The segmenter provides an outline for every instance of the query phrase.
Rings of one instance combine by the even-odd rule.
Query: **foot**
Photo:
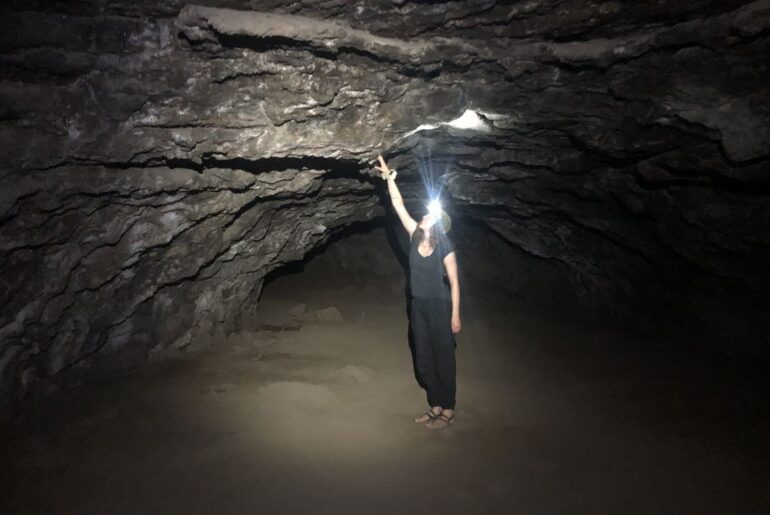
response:
[[[442,412],[442,409],[439,407],[432,407],[429,411],[424,414],[417,417],[412,420],[416,423],[422,424],[427,422],[431,422],[437,418]]]
[[[444,409],[440,415],[429,421],[426,425],[429,429],[440,429],[445,428],[454,423],[454,411],[450,409]]]

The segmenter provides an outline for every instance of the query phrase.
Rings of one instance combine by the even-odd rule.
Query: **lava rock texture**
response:
[[[208,0],[201,6],[178,1],[15,1],[3,7],[0,37],[0,215],[0,397],[6,402],[40,390],[68,372],[146,359],[154,350],[187,345],[196,338],[241,329],[250,323],[265,274],[303,255],[346,225],[383,216],[382,184],[369,169],[378,151],[389,157],[411,202],[425,197],[423,182],[442,186],[452,214],[494,231],[526,254],[559,267],[587,312],[621,318],[699,326],[710,341],[733,353],[767,357],[770,310],[766,292],[770,284],[770,1],[698,0],[687,2],[640,2],[572,0],[482,1],[264,1]],[[448,124],[469,109],[476,113],[475,125],[465,129]],[[506,262],[468,263],[464,266],[506,268]]]

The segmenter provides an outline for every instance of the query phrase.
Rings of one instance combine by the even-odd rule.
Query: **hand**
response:
[[[461,322],[459,314],[457,315],[452,315],[451,321],[451,325],[452,331],[455,335],[461,331]]]
[[[381,172],[381,179],[386,180],[392,176],[395,176],[395,171],[390,170],[381,154],[377,156],[380,164],[380,166],[375,166],[375,168]]]

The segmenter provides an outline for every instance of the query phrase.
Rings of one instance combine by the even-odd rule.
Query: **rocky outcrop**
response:
[[[308,249],[324,241],[336,227],[375,216],[380,209],[368,186],[324,170],[287,170],[255,174],[233,169],[208,169],[202,173],[190,170],[155,168],[99,169],[61,168],[54,174],[33,174],[24,178],[30,190],[16,213],[4,222],[2,239],[6,320],[1,335],[8,361],[23,364],[24,370],[16,370],[23,387],[40,376],[44,377],[83,363],[98,353],[126,350],[135,356],[169,345],[184,346],[197,334],[223,334],[243,327],[252,318],[264,275],[282,263],[301,258]]]
[[[388,155],[413,203],[425,196],[425,185],[441,189],[453,215],[491,229],[526,254],[557,265],[593,313],[660,321],[666,317],[700,324],[728,350],[766,356],[770,241],[770,127],[768,72],[770,5],[766,0],[625,5],[619,2],[367,2],[209,1],[205,7],[178,2],[17,2],[5,13],[0,45],[0,260],[3,268],[0,311],[0,398],[9,399],[73,368],[87,368],[108,356],[145,357],[150,349],[184,345],[198,336],[248,325],[265,273],[304,254],[349,223],[381,216],[380,185],[368,168],[380,150]]]

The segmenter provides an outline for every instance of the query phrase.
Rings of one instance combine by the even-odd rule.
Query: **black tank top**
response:
[[[441,236],[438,240],[437,244],[432,253],[424,258],[418,251],[419,241],[413,237],[411,241],[409,258],[410,264],[410,285],[412,297],[424,299],[429,298],[451,300],[451,296],[448,283],[444,279],[444,258],[453,251],[452,243],[447,237]]]

